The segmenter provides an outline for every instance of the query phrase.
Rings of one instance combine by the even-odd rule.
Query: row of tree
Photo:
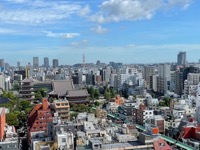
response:
[[[90,95],[91,100],[99,99],[100,95],[100,93],[98,89],[91,86],[87,88],[87,90]]]
[[[93,88],[95,87],[91,86],[87,88],[87,90],[90,95],[91,100],[95,100],[100,98],[98,97],[100,97],[102,93],[103,96],[104,94],[104,98],[108,100],[109,100],[115,97],[117,92],[116,91],[115,89],[111,87],[109,88],[104,87],[99,89],[97,88]],[[101,94],[100,94],[100,90],[101,92]]]
[[[165,106],[170,107],[170,104],[171,98],[164,98],[159,102],[159,106]]]
[[[27,118],[30,111],[32,110],[33,106],[29,101],[25,100],[21,100],[16,96],[12,93],[14,92],[9,92],[3,91],[2,97],[10,99],[8,100],[10,101],[4,104],[0,104],[0,107],[5,107],[9,109],[9,113],[7,114],[6,115],[6,122],[8,125],[12,125],[16,127],[17,129],[22,128],[26,129]]]

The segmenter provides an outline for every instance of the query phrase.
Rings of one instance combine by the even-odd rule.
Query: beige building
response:
[[[55,112],[59,115],[57,116],[61,118],[61,120],[65,121],[70,120],[70,106],[68,100],[62,99],[58,99],[60,100],[55,100],[53,105],[54,107]]]
[[[99,118],[103,119],[107,119],[107,111],[99,108],[97,108],[96,111],[96,117]]]

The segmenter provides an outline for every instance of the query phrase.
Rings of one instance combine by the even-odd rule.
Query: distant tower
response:
[[[44,59],[44,67],[47,68],[49,67],[49,59],[50,58],[46,57]]]
[[[59,64],[58,59],[53,59],[53,68],[58,68],[59,66]]]
[[[85,68],[85,54],[83,52],[83,58],[82,67]]]
[[[18,60],[17,64],[17,67],[20,68],[20,62]]]

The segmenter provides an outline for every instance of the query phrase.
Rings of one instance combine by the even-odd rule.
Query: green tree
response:
[[[163,100],[159,102],[159,106],[165,106],[169,107],[170,105],[170,103],[171,99],[169,98],[164,98]]]
[[[6,123],[9,125],[17,127],[19,126],[18,114],[20,114],[15,112],[11,112],[7,114],[6,117]]]
[[[169,108],[170,104],[171,99],[169,98],[164,98],[165,107],[166,106],[168,106]]]
[[[29,101],[25,100],[21,100],[19,105],[19,109],[20,111],[24,111],[30,108],[31,110],[33,106]]]
[[[116,95],[116,90],[113,88],[110,89],[111,93],[111,98],[114,98]]]
[[[47,93],[46,95],[47,89],[45,88],[40,88],[39,90],[42,96],[42,97],[46,97]]]
[[[87,90],[90,95],[91,100],[94,100],[94,96],[95,92],[94,88],[91,86],[87,88]]]
[[[96,89],[94,91],[94,97],[95,99],[99,99],[100,95],[99,91],[100,90]]]
[[[70,114],[70,120],[72,120],[78,116],[78,113],[76,112],[74,112]]]
[[[97,101],[96,100],[94,104],[96,105],[94,106],[99,106],[101,104]]]
[[[104,96],[106,100],[110,100],[111,98],[111,94],[110,89],[106,89]]]
[[[49,99],[50,104],[51,102],[52,104],[54,100],[51,96]]]
[[[42,98],[42,93],[41,95],[40,91],[37,91],[35,94],[35,99],[37,99],[41,100]]]

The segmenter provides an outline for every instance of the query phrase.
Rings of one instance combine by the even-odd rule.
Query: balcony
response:
[[[70,112],[70,109],[57,109],[56,111],[59,113],[60,112]]]

